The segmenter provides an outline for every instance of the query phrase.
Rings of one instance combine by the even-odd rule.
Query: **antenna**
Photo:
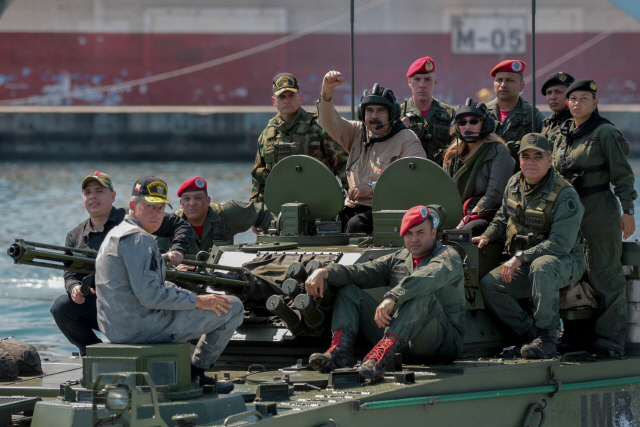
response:
[[[531,119],[532,126],[531,133],[535,132],[536,108],[536,61],[536,35],[535,24],[536,4],[536,0],[532,0],[532,65],[532,97],[532,121]]]
[[[351,120],[355,120],[355,90],[354,59],[354,0],[350,0],[350,31],[351,69]]]

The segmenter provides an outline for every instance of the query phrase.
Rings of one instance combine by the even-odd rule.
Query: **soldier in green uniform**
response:
[[[273,78],[273,91],[272,102],[278,111],[277,115],[270,120],[267,127],[259,137],[256,161],[251,173],[252,179],[252,190],[251,201],[263,203],[266,178],[275,165],[284,158],[293,155],[307,155],[318,159],[341,180],[343,187],[347,189],[347,183],[345,175],[345,168],[348,156],[344,149],[331,138],[317,122],[317,114],[305,111],[301,106],[302,100],[297,79],[291,73],[280,73]]]
[[[496,134],[506,141],[514,157],[516,157],[519,150],[517,145],[524,135],[533,132],[541,132],[544,115],[536,109],[535,119],[532,127],[532,111],[535,107],[524,101],[520,95],[525,85],[523,76],[526,66],[523,61],[515,60],[504,60],[491,70],[490,74],[494,79],[494,91],[496,95],[495,99],[487,103],[487,107],[496,121]],[[516,172],[519,167],[516,163]]]
[[[203,177],[195,176],[185,181],[178,190],[177,194],[180,199],[181,209],[176,211],[176,215],[187,220],[191,224],[195,237],[187,253],[196,254],[201,251],[210,251],[214,245],[232,244],[235,234],[246,231],[251,227],[256,234],[267,231],[274,217],[261,202],[250,202],[228,201],[221,203],[212,203],[207,190],[207,182]],[[167,238],[155,238],[161,250],[166,243]],[[187,269],[186,265],[181,265],[178,269]]]
[[[436,67],[434,60],[427,56],[416,60],[409,68],[407,73],[408,83],[412,93],[412,97],[406,100],[402,105],[401,115],[403,124],[414,132],[418,137],[429,159],[442,166],[444,153],[452,140],[449,130],[455,113],[454,108],[433,98],[433,92],[437,84]]]
[[[584,210],[576,190],[552,169],[552,144],[541,134],[532,133],[524,136],[520,143],[520,160],[521,172],[516,173],[510,180],[505,191],[502,205],[491,224],[482,236],[473,238],[479,248],[506,235],[506,249],[513,257],[483,277],[479,283],[485,304],[497,317],[522,338],[522,346],[516,346],[512,355],[535,359],[550,358],[556,355],[560,322],[559,313],[559,290],[579,280],[585,272],[582,239],[579,226]],[[517,300],[530,297],[533,301],[532,316],[522,309]]]
[[[634,204],[637,194],[634,188],[634,174],[627,160],[630,156],[629,145],[620,131],[612,124],[597,113],[596,82],[587,79],[574,82],[567,90],[568,104],[573,119],[565,120],[560,129],[560,135],[554,147],[554,165],[557,171],[575,187],[585,208],[581,229],[586,241],[586,256],[589,278],[600,298],[599,311],[595,327],[596,338],[594,344],[595,349],[607,355],[623,355],[626,338],[627,314],[626,282],[621,262],[622,238],[627,239],[635,232]],[[623,215],[619,214],[621,202]],[[613,193],[610,184],[614,187]]]
[[[325,268],[316,270],[307,280],[305,286],[308,293],[313,296],[322,297],[325,279],[330,285],[338,287],[332,321],[333,337],[331,347],[326,352],[311,355],[310,364],[316,371],[354,365],[356,361],[353,355],[353,343],[359,330],[372,343],[378,342],[366,356],[358,370],[363,377],[374,382],[384,376],[386,355],[395,353],[408,345],[408,355],[418,363],[450,362],[462,354],[465,313],[465,304],[462,263],[458,254],[435,240],[438,222],[426,206],[417,206],[408,210],[403,218],[400,230],[406,248],[367,263],[348,266],[330,264]],[[380,303],[362,289],[388,287],[392,288]]]
[[[553,145],[560,131],[560,125],[566,120],[572,117],[566,102],[566,92],[569,86],[575,81],[574,77],[567,73],[563,72],[557,72],[548,76],[543,83],[541,90],[546,99],[548,105],[552,112],[551,116],[542,121],[543,128],[541,132]]]

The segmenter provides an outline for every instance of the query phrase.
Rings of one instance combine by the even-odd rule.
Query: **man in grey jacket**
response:
[[[96,260],[96,281],[98,320],[99,328],[111,342],[122,343],[172,342],[200,338],[192,358],[192,378],[199,379],[200,385],[211,383],[211,379],[203,374],[217,359],[243,319],[243,305],[237,297],[213,294],[197,295],[165,281],[165,264],[151,234],[161,225],[167,198],[167,185],[162,179],[147,175],[137,181],[133,189],[129,213],[121,224],[110,231],[101,247]],[[229,392],[234,386],[230,383],[219,387],[219,392]]]

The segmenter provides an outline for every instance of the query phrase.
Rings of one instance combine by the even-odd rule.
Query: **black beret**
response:
[[[595,82],[590,79],[582,79],[576,81],[570,85],[566,92],[566,96],[569,97],[570,93],[574,91],[585,91],[593,93],[594,97],[596,96],[596,91],[597,87]]]
[[[541,91],[542,95],[546,95],[547,88],[554,86],[558,86],[562,85],[565,86],[569,86],[574,83],[575,79],[572,75],[564,72],[557,72],[548,76],[543,83]]]

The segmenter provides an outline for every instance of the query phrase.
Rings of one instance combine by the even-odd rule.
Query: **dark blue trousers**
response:
[[[94,330],[99,331],[97,316],[96,295],[91,294],[85,297],[84,303],[80,304],[75,303],[67,293],[57,298],[50,310],[58,327],[65,336],[71,343],[79,348],[81,357],[86,355],[86,347],[93,344],[102,343],[101,339],[96,336]]]

